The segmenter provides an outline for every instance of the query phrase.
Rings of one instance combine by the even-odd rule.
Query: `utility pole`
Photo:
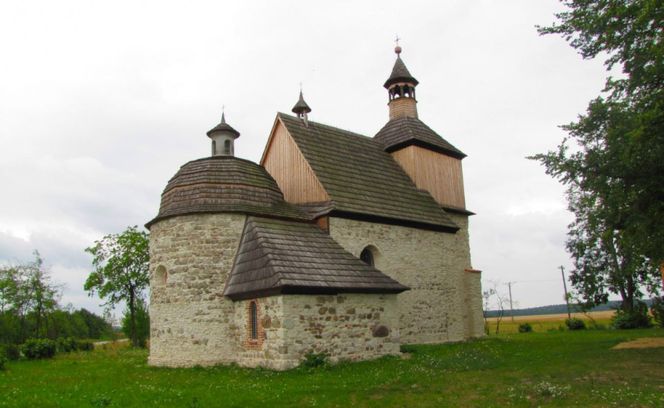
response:
[[[512,322],[514,322],[513,305],[512,299],[512,295],[511,286],[513,282],[508,282],[509,293],[510,305],[510,313]]]
[[[564,287],[565,297],[566,304],[567,308],[568,319],[571,319],[571,314],[570,310],[568,294],[566,285],[566,281],[564,273],[564,267],[560,266],[561,273]]]

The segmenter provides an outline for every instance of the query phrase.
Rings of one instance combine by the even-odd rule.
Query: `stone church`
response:
[[[400,344],[453,342],[483,335],[480,272],[471,267],[468,225],[470,213],[465,206],[461,152],[418,118],[416,94],[417,80],[410,74],[400,56],[401,48],[396,46],[397,60],[384,86],[388,94],[389,120],[372,138],[309,120],[310,108],[301,96],[292,110],[296,115],[277,113],[260,164],[234,157],[234,143],[241,134],[227,123],[223,114],[220,123],[206,134],[211,140],[211,156],[185,163],[170,180],[162,193],[159,214],[145,225],[150,231],[151,338],[149,364],[163,366],[185,366],[236,363],[242,366],[262,366],[280,370],[297,366],[307,353],[325,353],[333,361],[366,359],[399,354]]]

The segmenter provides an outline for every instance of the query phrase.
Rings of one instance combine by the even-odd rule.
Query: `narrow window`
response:
[[[257,307],[256,302],[252,301],[250,304],[250,327],[251,333],[250,333],[252,341],[253,340],[257,340],[258,338],[258,326]]]
[[[157,286],[161,286],[166,285],[168,277],[168,274],[166,269],[163,265],[159,265],[156,270],[155,273],[155,282]]]
[[[213,156],[217,154],[216,149],[216,141],[213,140],[212,143],[212,154]]]
[[[360,253],[360,258],[363,262],[367,264],[367,265],[374,266],[374,257],[369,247],[367,247]]]
[[[231,154],[231,141],[229,140],[225,140],[224,143],[224,154],[229,155]]]

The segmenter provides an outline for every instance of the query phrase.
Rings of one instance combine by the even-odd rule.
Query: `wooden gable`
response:
[[[276,181],[287,202],[299,204],[329,201],[329,196],[316,176],[314,172],[280,118],[277,117],[260,163]]]

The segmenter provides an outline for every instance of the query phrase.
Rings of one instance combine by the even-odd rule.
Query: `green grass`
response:
[[[347,363],[316,369],[298,369],[282,372],[224,367],[181,369],[155,368],[146,365],[147,352],[141,350],[115,349],[61,355],[50,361],[22,361],[9,363],[6,371],[0,373],[0,407],[125,407],[129,406],[184,407],[276,407],[321,407],[415,407],[468,406],[494,407],[513,406],[582,406],[595,407],[618,406],[664,406],[664,348],[611,350],[619,342],[641,337],[664,336],[663,329],[628,331],[598,330],[591,331],[508,334],[466,343],[405,347],[411,354],[409,359],[387,358],[369,362]]]

